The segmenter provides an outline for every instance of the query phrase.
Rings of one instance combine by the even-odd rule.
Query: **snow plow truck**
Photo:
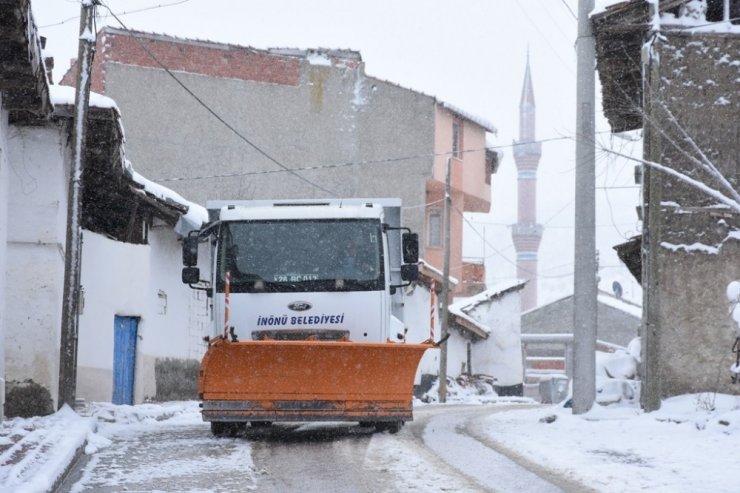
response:
[[[403,319],[403,288],[418,277],[418,236],[400,225],[400,199],[334,199],[306,201],[208,201],[209,224],[183,238],[183,282],[194,288],[208,291],[214,324],[199,371],[198,392],[204,421],[210,422],[213,435],[233,435],[250,424],[254,427],[269,426],[274,422],[351,421],[396,433],[405,421],[412,420],[413,387],[416,370],[424,351],[435,346],[432,340],[407,344]],[[210,251],[210,279],[201,279],[198,263],[198,248],[205,243]]]

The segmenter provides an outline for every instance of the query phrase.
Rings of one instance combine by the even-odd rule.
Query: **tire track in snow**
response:
[[[446,462],[493,491],[506,492],[550,493],[563,492],[559,487],[517,464],[504,455],[490,448],[473,438],[462,433],[461,425],[470,415],[463,418],[458,414],[445,414],[432,417],[427,424],[422,434],[423,442]]]

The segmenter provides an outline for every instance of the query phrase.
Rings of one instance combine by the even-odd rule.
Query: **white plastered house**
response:
[[[205,209],[138,175],[125,159],[123,125],[114,101],[93,93],[90,104],[82,186],[80,222],[82,226],[81,287],[77,325],[77,398],[135,404],[156,395],[155,362],[164,358],[199,359],[204,349],[203,336],[209,319],[207,299],[180,282],[181,263],[180,236],[208,219]],[[76,355],[60,354],[60,343],[71,162],[74,89],[51,85],[28,1],[0,2],[0,41],[7,56],[0,75],[0,271],[0,384],[0,399],[14,388],[32,385],[42,390],[50,412],[59,406],[60,359]]]

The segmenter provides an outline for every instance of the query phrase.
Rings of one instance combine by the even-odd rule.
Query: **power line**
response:
[[[196,176],[192,177],[168,177],[154,178],[154,181],[161,182],[188,181],[224,178],[229,178],[280,173],[287,171],[309,171],[331,169],[353,166],[358,166],[376,164],[385,164],[414,159],[441,157],[450,155],[450,152],[442,153],[422,153],[418,154],[369,160],[357,161],[352,161],[340,163],[307,166],[289,169],[275,170],[249,171]],[[481,151],[503,149],[524,146],[534,143],[543,143],[566,140],[573,140],[573,136],[561,136],[525,142],[516,142],[511,144],[490,146],[473,149],[466,149],[461,151],[462,153],[483,152]],[[607,133],[611,131],[603,131],[602,133]]]
[[[577,16],[565,0],[561,0],[562,3],[567,9],[570,13],[574,20],[578,20]]]
[[[121,12],[116,15],[120,16],[133,14],[156,9],[179,5],[191,1],[189,0],[180,0],[165,4],[160,4],[153,6],[143,8],[134,10]],[[79,19],[79,14],[78,16],[74,16],[52,24],[48,24],[43,26],[39,26],[39,30],[40,29],[59,26],[64,24],[72,20]],[[78,3],[80,2],[74,1],[73,3]],[[105,8],[110,10],[106,5]]]
[[[555,49],[553,43],[551,43],[547,36],[543,33],[537,23],[536,24],[526,11],[521,5],[519,1],[513,2],[520,10],[524,15],[528,21],[535,29],[538,33],[545,41],[547,45],[552,51],[555,55],[563,64],[566,69],[571,75],[575,75],[571,66],[561,57],[559,52]]]
[[[336,193],[315,183],[302,176],[293,169],[287,167],[251,141],[223,118],[199,97],[177,77],[142,43],[107,5],[101,2],[100,4],[107,9],[114,18],[129,34],[144,51],[180,86],[208,112],[233,133],[263,156],[284,170],[290,173],[306,183],[331,195]]]

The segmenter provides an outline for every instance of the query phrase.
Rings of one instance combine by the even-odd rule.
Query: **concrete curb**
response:
[[[87,439],[75,450],[73,457],[63,471],[53,483],[50,490],[46,493],[57,493],[65,482],[70,476],[72,471],[73,471],[84,455],[84,451],[87,445]]]

